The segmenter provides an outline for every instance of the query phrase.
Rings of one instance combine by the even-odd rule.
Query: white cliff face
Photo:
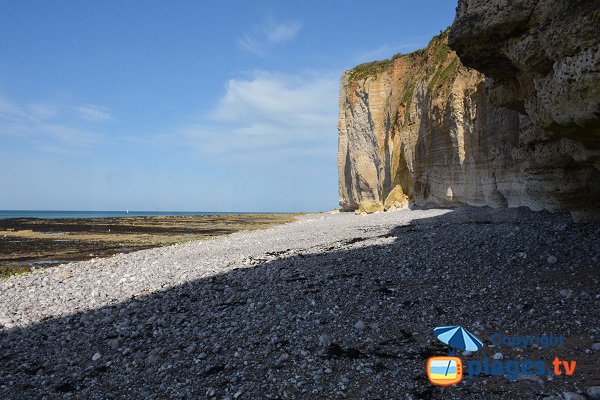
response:
[[[370,115],[370,103],[367,92],[363,92],[367,97],[358,97],[347,119],[345,111],[347,74],[342,79],[340,94],[340,114],[338,126],[339,131],[345,133],[339,135],[339,143],[338,164],[348,168],[340,174],[340,179],[344,178],[344,182],[340,184],[340,197],[350,202],[345,208],[358,208],[358,201],[365,200],[374,203],[382,203],[381,197],[382,191],[380,174],[383,170],[380,158],[379,145],[375,140],[373,121]],[[382,106],[373,104],[373,107]]]
[[[566,137],[557,138],[533,124],[527,115],[491,104],[488,95],[492,83],[481,73],[463,66],[454,52],[447,47],[447,35],[435,37],[426,50],[384,61],[360,66],[345,73],[341,79],[338,160],[340,205],[347,210],[377,211],[401,200],[387,198],[407,195],[410,203],[443,205],[460,204],[499,207],[526,206],[535,210],[552,210],[590,208],[585,193],[600,193],[600,175],[593,165],[600,153]]]

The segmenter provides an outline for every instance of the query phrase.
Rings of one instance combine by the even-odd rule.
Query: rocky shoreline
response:
[[[251,230],[265,228],[275,224],[293,221],[297,214],[218,214],[197,216],[152,216],[48,219],[40,218],[14,218],[0,219],[0,278],[37,269],[69,262],[86,260],[190,241],[228,234],[242,230]]]
[[[599,270],[600,254],[600,225],[574,224],[568,215],[515,209],[464,208],[459,209],[401,210],[373,215],[335,214],[305,215],[297,222],[254,231],[59,266],[0,280],[0,397],[4,399],[104,398],[329,399],[438,399],[461,398],[478,399],[550,398],[591,399],[600,383],[597,370],[600,314]],[[480,353],[462,356],[463,360],[499,357],[516,360],[533,359],[550,363],[555,356],[578,361],[574,375],[553,377],[522,375],[515,380],[479,375],[448,388],[435,387],[426,380],[425,365],[428,356],[447,354],[447,349],[432,336],[435,325],[461,324],[476,333],[486,344]],[[495,332],[514,335],[543,333],[565,335],[565,347],[549,350],[490,347],[490,335]]]

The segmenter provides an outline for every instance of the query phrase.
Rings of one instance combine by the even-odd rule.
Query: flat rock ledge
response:
[[[456,209],[402,210],[374,215],[318,214],[303,216],[298,221],[260,231],[235,233],[229,236],[59,266],[0,281],[0,398],[5,399],[163,399],[432,399],[465,398],[473,399],[562,398],[569,392],[589,399],[600,384],[597,371],[600,311],[600,224],[573,223],[568,215],[515,209],[465,208]],[[465,325],[485,342],[482,352],[462,356],[464,360],[501,355],[505,359],[550,361],[557,356],[578,361],[574,376],[508,378],[477,376],[445,389],[428,383],[424,366],[429,355],[447,355],[447,349],[432,336],[435,325]],[[564,334],[566,346],[554,350],[497,348],[490,347],[490,335],[496,332],[514,335],[545,333]]]

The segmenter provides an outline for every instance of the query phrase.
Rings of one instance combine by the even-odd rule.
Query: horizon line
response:
[[[116,212],[120,213],[133,212],[142,213],[140,212],[151,213],[161,212],[164,213],[258,213],[288,213],[311,212],[320,212],[318,211],[207,211],[209,210],[203,211],[175,210],[133,210],[129,209],[115,210],[61,210],[53,209],[55,210],[45,209],[0,209],[0,212],[74,212],[81,212],[79,213],[88,212]]]

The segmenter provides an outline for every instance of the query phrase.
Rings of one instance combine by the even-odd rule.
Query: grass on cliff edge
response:
[[[447,44],[449,27],[431,39],[426,48],[417,50],[407,54],[397,54],[389,59],[361,64],[348,71],[350,85],[356,84],[359,80],[378,76],[393,66],[395,60],[406,57],[413,59],[413,64],[416,71],[410,75],[403,85],[399,103],[403,105],[405,110],[409,110],[414,94],[415,88],[418,82],[426,82],[429,94],[435,97],[447,82],[451,82],[456,75],[461,65],[458,56],[448,57],[452,50]],[[393,117],[391,126],[395,126],[399,123],[405,125],[409,123],[410,112],[405,112],[402,119],[397,111]]]
[[[447,55],[451,50],[447,44],[447,40],[450,28],[448,27],[432,38],[427,47],[423,49],[419,49],[407,54],[397,53],[388,59],[369,62],[361,64],[348,71],[349,75],[349,81],[351,82],[373,76],[377,76],[392,66],[394,61],[399,58],[408,57],[423,57],[427,55],[429,50],[434,50],[433,53],[434,62],[437,64],[443,61]]]

